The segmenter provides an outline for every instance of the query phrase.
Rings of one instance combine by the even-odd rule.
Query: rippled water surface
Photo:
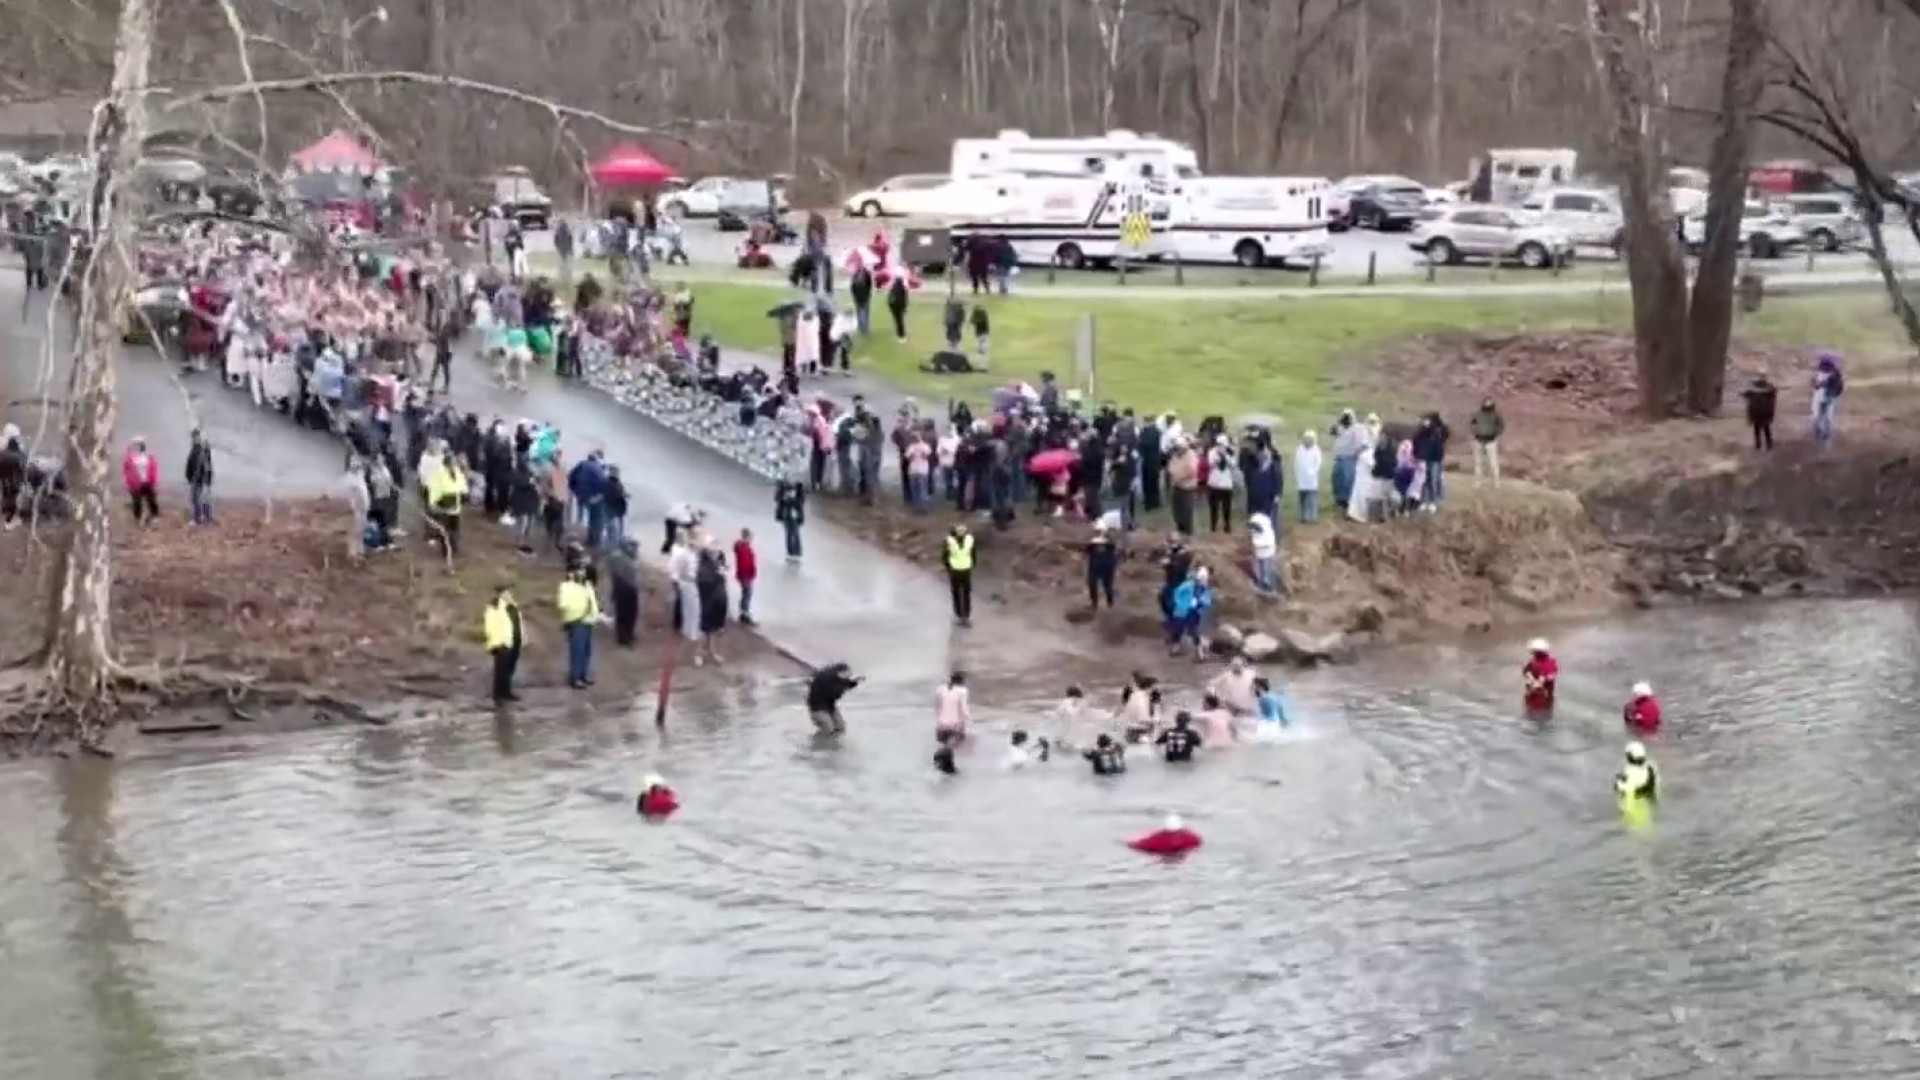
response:
[[[1309,731],[1300,741],[1220,752],[1185,770],[1143,760],[1117,783],[1094,780],[1077,761],[1002,773],[997,745],[974,748],[956,780],[931,773],[926,681],[877,679],[853,698],[844,748],[814,749],[792,686],[763,682],[687,695],[664,743],[641,716],[332,733],[222,749],[199,745],[111,768],[17,765],[0,772],[1,1039],[8,1077],[485,1079],[489,1078],[1330,1077],[1911,1077],[1920,1074],[1920,795],[1920,633],[1909,605],[1856,603],[1663,616],[1565,636],[1561,715],[1540,732],[1517,720],[1512,653],[1433,651],[1296,682]],[[1637,677],[1657,684],[1672,721],[1655,746],[1668,792],[1651,833],[1625,832],[1607,790],[1620,748],[1619,691]],[[1208,838],[1199,856],[1176,866],[1143,861],[1120,842],[1177,810]],[[664,827],[637,823],[627,799],[647,768],[665,771],[689,807]],[[1038,714],[1052,694],[978,681],[995,724]]]

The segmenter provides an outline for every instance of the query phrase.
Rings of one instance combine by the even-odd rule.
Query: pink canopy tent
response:
[[[371,151],[343,131],[336,130],[307,147],[291,155],[292,164],[298,169],[305,172],[325,171],[371,173],[380,168],[381,162]]]
[[[637,144],[629,144],[615,149],[593,165],[590,171],[594,181],[607,186],[645,186],[662,184],[679,178],[677,172],[657,159]]]

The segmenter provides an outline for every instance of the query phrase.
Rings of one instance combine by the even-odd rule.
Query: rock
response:
[[[1222,624],[1215,629],[1213,635],[1213,642],[1217,650],[1229,653],[1237,653],[1241,651],[1246,640],[1246,635],[1237,627]]]
[[[1715,580],[1706,586],[1702,594],[1705,598],[1720,600],[1740,600],[1746,597],[1747,593],[1737,586]]]
[[[1330,658],[1321,647],[1322,639],[1305,631],[1288,628],[1279,630],[1277,657],[1297,666],[1313,666]]]
[[[1344,664],[1352,663],[1357,657],[1364,639],[1363,635],[1352,634],[1342,631],[1337,631],[1320,639],[1317,647],[1329,663]]]
[[[1355,633],[1370,634],[1377,634],[1384,630],[1386,622],[1386,615],[1377,605],[1370,603],[1357,604],[1350,612],[1348,619],[1348,630]]]
[[[1256,663],[1270,661],[1280,654],[1282,647],[1281,642],[1271,635],[1259,632],[1245,635],[1241,648],[1242,653],[1247,659]]]
[[[1736,583],[1736,587],[1743,593],[1747,595],[1760,595],[1763,590],[1761,583],[1751,578],[1742,578]]]

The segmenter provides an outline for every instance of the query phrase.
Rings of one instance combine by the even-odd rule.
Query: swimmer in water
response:
[[[1120,721],[1123,733],[1129,744],[1140,744],[1150,741],[1159,724],[1163,700],[1162,693],[1153,677],[1136,671],[1122,691],[1120,707],[1116,715]]]
[[[1237,741],[1232,712],[1217,695],[1210,693],[1203,697],[1201,710],[1196,719],[1200,720],[1206,739],[1217,747],[1222,747]]]
[[[1258,716],[1261,724],[1275,726],[1284,730],[1292,725],[1284,697],[1273,689],[1268,679],[1264,677],[1259,677],[1254,680],[1254,688],[1258,705]]]
[[[933,756],[933,763],[936,770],[946,775],[957,775],[958,771],[953,748],[953,740],[947,733],[942,733],[937,736],[939,744]]]
[[[1228,668],[1213,679],[1208,688],[1236,715],[1253,715],[1257,709],[1256,693],[1253,687],[1259,675],[1244,658],[1236,656],[1229,663]]]
[[[1624,754],[1624,765],[1615,778],[1615,792],[1621,800],[1652,803],[1658,800],[1658,771],[1648,759],[1644,745],[1637,741],[1627,744]]]
[[[968,738],[971,717],[969,696],[964,672],[955,670],[951,675],[947,683],[935,690],[936,735],[951,735],[958,741]]]
[[[1025,730],[1015,730],[1010,737],[1010,746],[1005,765],[1011,769],[1019,769],[1036,762],[1045,762],[1050,759],[1051,745],[1044,737],[1034,741]]]
[[[1097,776],[1116,776],[1126,773],[1125,753],[1124,746],[1117,742],[1109,735],[1104,733],[1099,735],[1093,747],[1083,752],[1083,756],[1091,765],[1093,773]]]
[[[1192,761],[1194,752],[1205,744],[1201,733],[1192,729],[1192,717],[1187,711],[1178,711],[1175,716],[1173,726],[1161,732],[1155,741],[1162,749],[1164,760],[1169,763],[1186,763]]]
[[[1070,724],[1081,719],[1085,711],[1085,692],[1077,685],[1071,685],[1066,688],[1062,700],[1054,707],[1053,718],[1058,721]]]

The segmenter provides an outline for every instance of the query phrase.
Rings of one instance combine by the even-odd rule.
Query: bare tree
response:
[[[1587,35],[1605,91],[1612,131],[1610,149],[1619,176],[1642,408],[1649,416],[1710,415],[1721,409],[1728,358],[1739,228],[1743,213],[1752,116],[1763,85],[1761,62],[1765,41],[1761,0],[1729,0],[1730,15],[1723,54],[1721,95],[1710,159],[1708,204],[1701,263],[1691,291],[1667,202],[1667,161],[1662,153],[1664,116],[1654,109],[1658,86],[1652,0],[1587,0]]]

